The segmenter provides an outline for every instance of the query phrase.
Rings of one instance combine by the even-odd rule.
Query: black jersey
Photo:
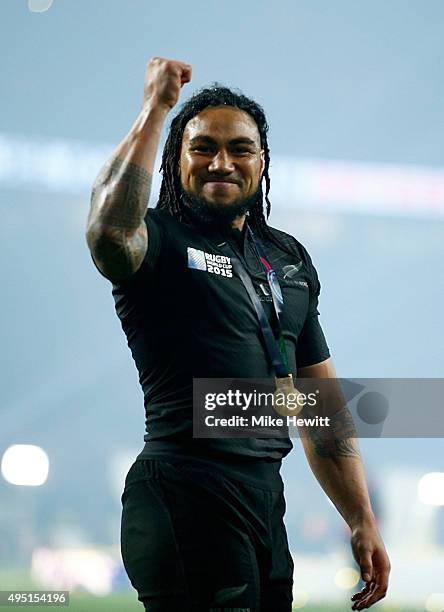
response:
[[[142,265],[130,279],[112,286],[116,309],[137,367],[144,396],[146,415],[145,448],[140,457],[164,456],[169,453],[177,456],[184,452],[204,456],[230,456],[281,460],[293,447],[289,439],[225,439],[198,440],[192,438],[192,404],[193,378],[269,378],[275,375],[270,365],[256,313],[242,281],[235,274],[231,262],[218,245],[227,240],[241,255],[268,316],[272,322],[273,304],[264,269],[257,256],[247,224],[242,233],[237,230],[229,230],[223,234],[196,224],[180,222],[167,211],[149,209],[145,218],[148,232],[148,249]],[[285,303],[286,325],[283,334],[286,344],[290,371],[296,376],[297,368],[320,362],[329,357],[329,351],[318,320],[318,299],[320,286],[316,271],[306,250],[297,240],[282,231],[271,228],[275,240],[262,239],[268,259],[278,277]]]

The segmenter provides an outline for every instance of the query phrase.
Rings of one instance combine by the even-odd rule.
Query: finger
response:
[[[373,592],[375,596],[381,594],[381,593],[385,594],[388,588],[389,577],[390,571],[390,564],[387,559],[382,558],[381,560],[376,560],[374,567],[374,580],[376,587]]]
[[[381,576],[380,578],[375,580],[374,586],[363,601],[368,607],[369,607],[381,599],[386,595],[388,587],[388,576]]]
[[[385,597],[387,588],[382,587],[384,586],[375,582],[375,586],[363,601],[362,603],[365,607],[369,607],[378,601]]]
[[[184,85],[183,84],[191,81],[192,73],[192,69],[191,65],[187,64],[183,64],[182,68],[181,77],[181,85]]]
[[[366,585],[358,592],[354,594],[351,598],[352,602],[353,601],[363,598],[368,592],[370,588],[371,583],[366,583]]]
[[[375,584],[373,581],[366,585],[366,591],[367,592],[363,593],[363,597],[353,603],[352,610],[361,610],[368,606],[366,606],[366,603],[368,598],[371,594],[374,588]]]
[[[359,562],[361,573],[362,580],[367,583],[373,579],[373,569],[372,556],[370,550],[366,550],[361,553],[360,557]]]

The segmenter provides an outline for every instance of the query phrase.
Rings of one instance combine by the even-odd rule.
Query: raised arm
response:
[[[380,536],[370,502],[364,470],[358,446],[357,437],[352,417],[343,399],[339,383],[333,380],[330,386],[333,406],[330,414],[329,409],[330,425],[326,434],[315,428],[301,429],[301,438],[306,456],[313,473],[350,528],[351,532],[351,543],[353,554],[360,568],[365,587],[361,592],[353,596],[353,610],[360,610],[368,607],[385,596],[387,590],[390,564],[384,545]],[[321,363],[298,369],[298,378],[336,379],[336,374],[331,358]]]
[[[191,66],[185,63],[156,57],[151,59],[147,67],[145,78],[143,103],[139,114],[130,131],[101,170],[93,186],[90,211],[88,219],[86,235],[88,245],[96,265],[104,275],[112,281],[118,282],[131,276],[140,266],[147,251],[148,241],[147,229],[144,220],[148,204],[154,166],[162,128],[167,115],[177,102],[182,85],[191,80]]]

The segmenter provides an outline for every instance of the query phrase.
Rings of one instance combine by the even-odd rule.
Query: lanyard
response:
[[[268,284],[270,288],[272,296],[274,308],[278,324],[278,339],[279,349],[288,374],[288,360],[285,342],[283,335],[283,330],[285,326],[285,320],[284,301],[277,275],[267,259],[263,245],[260,239],[256,236],[251,228],[247,228],[250,232],[257,255],[265,270]]]
[[[261,302],[258,297],[250,277],[242,261],[229,243],[225,242],[219,246],[224,253],[231,258],[232,265],[237,275],[242,282],[251,300],[256,312],[263,336],[268,355],[278,378],[284,378],[289,376],[288,360],[282,331],[282,327],[284,315],[284,305],[283,298],[278,279],[276,274],[266,258],[263,247],[258,238],[254,236],[253,232],[248,228],[250,232],[256,252],[266,272],[268,282],[272,295],[274,309],[276,314],[279,332],[278,341],[275,337]]]

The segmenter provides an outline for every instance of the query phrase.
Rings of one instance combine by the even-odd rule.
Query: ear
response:
[[[261,180],[265,169],[265,153],[263,149],[261,149],[260,153],[261,167],[260,172]]]

